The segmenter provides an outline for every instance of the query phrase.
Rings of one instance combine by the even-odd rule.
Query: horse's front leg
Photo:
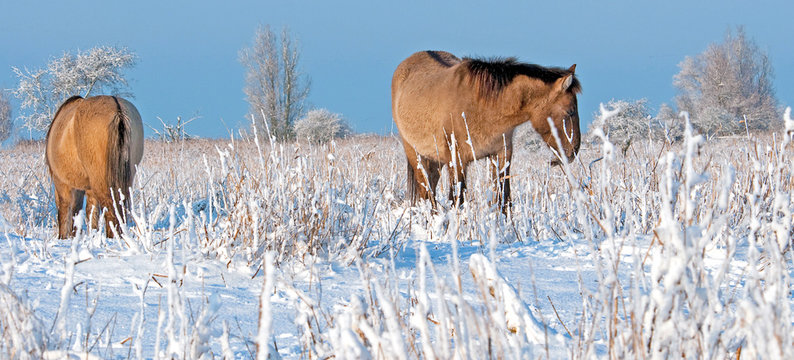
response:
[[[424,159],[415,161],[407,160],[407,195],[410,199],[412,205],[415,205],[417,200],[421,199],[425,199],[431,202],[432,206],[436,207],[435,193],[435,189],[440,178],[440,171],[438,163]]]
[[[502,212],[506,214],[509,208],[512,204],[511,200],[510,179],[510,160],[512,156],[512,152],[511,149],[505,149],[505,151],[489,156],[489,166],[491,169],[496,191],[496,202],[500,207]]]
[[[458,206],[462,205],[465,200],[466,180],[466,164],[463,165],[459,164],[456,166],[449,165],[447,169],[448,171],[450,186],[448,199]]]

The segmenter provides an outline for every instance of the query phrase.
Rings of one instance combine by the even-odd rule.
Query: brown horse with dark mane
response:
[[[119,220],[116,215],[117,211],[124,219],[129,202],[129,193],[135,173],[135,166],[140,163],[143,152],[143,131],[141,117],[134,105],[122,98],[111,96],[99,96],[87,98],[76,96],[65,101],[57,111],[46,136],[46,160],[55,189],[56,201],[58,212],[58,238],[72,237],[75,233],[73,218],[83,206],[83,198],[87,195],[86,211],[90,216],[90,225],[96,228],[100,211],[105,209],[106,235],[113,238],[114,232],[120,234]],[[121,199],[126,199],[122,206]]]
[[[515,127],[529,121],[551,149],[559,149],[556,138],[559,138],[563,152],[559,157],[571,161],[579,150],[580,140],[577,93],[581,92],[581,86],[574,73],[575,65],[567,69],[520,63],[513,58],[489,60],[467,58],[461,59],[447,52],[437,51],[425,51],[415,53],[403,61],[394,72],[392,84],[392,104],[393,118],[399,131],[407,158],[408,195],[413,203],[418,199],[428,199],[435,205],[434,193],[443,166],[447,165],[451,183],[449,199],[463,201],[467,166],[473,161],[485,157],[489,157],[503,211],[507,210],[510,200],[510,163],[512,155],[512,138]]]

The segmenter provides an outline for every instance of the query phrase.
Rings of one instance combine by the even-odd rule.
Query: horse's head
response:
[[[574,74],[575,64],[568,69],[556,80],[548,85],[549,90],[546,104],[540,114],[537,114],[533,120],[533,125],[550,148],[559,152],[560,144],[564,153],[559,156],[566,158],[568,162],[572,161],[578,152],[580,145],[580,134],[577,93],[581,91],[580,85]]]

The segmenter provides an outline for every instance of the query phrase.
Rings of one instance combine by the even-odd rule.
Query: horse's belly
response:
[[[449,146],[443,134],[437,134],[435,130],[429,127],[416,127],[408,129],[400,129],[400,133],[403,140],[413,148],[415,152],[425,158],[445,162],[449,160]]]

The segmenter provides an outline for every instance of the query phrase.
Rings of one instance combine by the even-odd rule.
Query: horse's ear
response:
[[[561,79],[560,86],[560,92],[564,92],[570,88],[573,83],[576,65],[577,64],[573,64],[567,71],[567,75],[566,75]]]
[[[563,92],[569,89],[573,82],[574,75],[570,74],[565,76],[562,80],[560,87],[560,91]]]

